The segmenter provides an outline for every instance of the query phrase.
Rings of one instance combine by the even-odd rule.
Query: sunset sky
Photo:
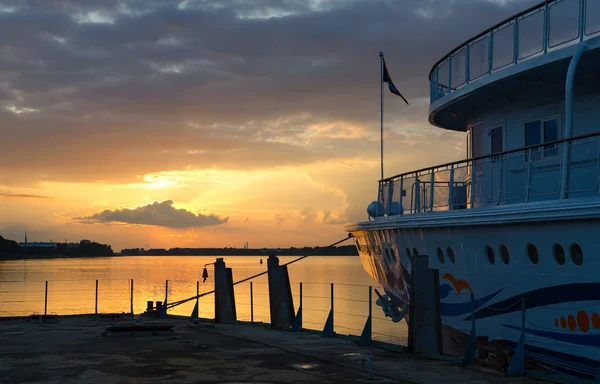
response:
[[[133,247],[242,247],[245,241],[252,247],[322,246],[344,237],[343,223],[367,219],[366,206],[376,198],[379,169],[379,50],[384,50],[390,75],[412,105],[406,106],[399,97],[385,91],[385,175],[389,175],[465,157],[464,135],[430,127],[427,121],[429,97],[428,73],[432,65],[453,47],[491,25],[537,2],[533,0],[183,0],[2,0],[0,8],[0,236],[21,241],[26,230],[30,241],[90,240],[111,244],[114,250]]]

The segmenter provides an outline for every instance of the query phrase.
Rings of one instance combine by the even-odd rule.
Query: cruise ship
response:
[[[600,363],[600,0],[555,0],[545,1],[495,25],[453,49],[431,67],[429,123],[442,129],[464,132],[467,145],[466,159],[395,175],[379,181],[377,200],[368,206],[366,221],[348,224],[345,229],[353,235],[365,270],[384,287],[386,293],[408,324],[418,311],[418,329],[413,328],[413,338],[424,352],[461,356],[474,328],[477,337],[503,343],[510,352],[523,340],[526,361],[556,372],[596,377]]]

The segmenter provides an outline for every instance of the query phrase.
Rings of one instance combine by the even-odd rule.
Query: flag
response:
[[[387,83],[389,87],[390,92],[400,97],[405,101],[408,106],[410,104],[409,103],[399,91],[394,84],[390,76],[386,66],[385,59],[381,59],[383,60],[383,77],[382,82]]]

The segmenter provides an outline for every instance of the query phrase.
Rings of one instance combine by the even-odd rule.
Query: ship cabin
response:
[[[465,132],[467,145],[466,160],[454,162],[397,175],[380,181],[378,201],[369,207],[370,219],[426,212],[477,208],[511,204],[591,197],[600,195],[600,0],[554,0],[545,1],[494,26],[455,48],[436,63],[430,71],[430,123],[444,129]]]

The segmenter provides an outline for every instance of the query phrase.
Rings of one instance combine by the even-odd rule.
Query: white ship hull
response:
[[[427,255],[430,269],[439,270],[439,292],[441,321],[443,325],[444,353],[455,354],[463,350],[463,344],[471,328],[471,291],[475,299],[474,310],[477,336],[488,336],[490,340],[505,340],[514,347],[521,334],[522,298],[526,298],[526,349],[528,358],[591,374],[597,371],[600,359],[600,198],[584,198],[558,201],[510,205],[506,206],[379,218],[375,221],[351,224],[346,229],[354,234],[365,270],[387,290],[399,299],[408,299],[410,291],[411,258],[414,254]],[[555,259],[555,243],[564,248],[564,263],[559,250]],[[529,258],[535,256],[530,244],[536,247],[538,259],[536,264]],[[489,255],[488,246],[493,252],[493,261]]]

